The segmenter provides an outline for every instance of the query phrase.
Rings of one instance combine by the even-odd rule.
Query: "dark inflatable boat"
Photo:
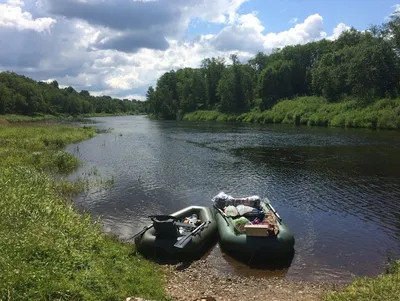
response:
[[[293,255],[295,239],[293,235],[284,223],[282,219],[272,206],[267,199],[262,199],[256,196],[245,198],[233,198],[223,193],[221,193],[213,198],[215,212],[218,228],[221,249],[226,252],[241,256],[260,257],[283,257]],[[245,214],[236,213],[235,208],[240,205],[248,210],[253,207],[253,210]]]
[[[206,252],[216,241],[217,229],[217,225],[213,209],[208,207],[195,206],[191,206],[169,215],[158,215],[150,216],[153,222],[152,224],[146,227],[136,235],[135,240],[136,250],[147,257],[178,258],[195,258],[200,256]]]

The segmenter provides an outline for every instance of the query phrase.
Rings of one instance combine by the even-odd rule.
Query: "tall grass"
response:
[[[278,123],[317,126],[346,127],[369,128],[394,129],[400,129],[400,99],[382,99],[368,106],[363,106],[356,100],[352,99],[348,99],[338,103],[328,103],[325,99],[318,97],[299,97],[292,100],[284,100],[276,104],[272,109],[261,112],[257,110],[241,114],[223,114],[216,111],[197,111],[184,115],[184,120],[224,121],[262,123]]]
[[[62,173],[67,173],[72,171],[79,166],[79,161],[69,153],[61,150],[68,144],[90,138],[95,135],[95,131],[92,127],[76,128],[69,126],[62,126],[58,125],[46,126],[0,126],[0,147],[4,150],[0,152],[0,167],[30,166],[51,172]]]
[[[57,116],[44,114],[38,114],[34,116],[30,116],[13,114],[9,114],[5,115],[0,115],[0,119],[6,120],[11,123],[26,122],[37,122],[53,120],[58,119],[63,117],[61,115]]]
[[[19,126],[0,126],[0,253],[0,300],[121,300],[132,295],[159,300],[164,298],[162,275],[157,267],[134,253],[131,245],[124,244],[102,233],[100,223],[93,221],[89,215],[77,212],[68,202],[67,195],[78,192],[83,186],[63,181],[54,180],[49,173],[71,172],[79,163],[75,158],[62,150],[65,145],[92,137],[96,131],[91,128],[78,128],[70,126],[37,126],[33,127]]]
[[[390,269],[388,273],[382,274],[375,278],[362,277],[357,279],[343,291],[339,292],[331,292],[327,294],[325,301],[363,301],[367,300],[372,301],[380,301],[387,300],[396,301],[400,300],[400,261],[391,265]]]
[[[66,114],[59,113],[55,115],[46,114],[42,114],[38,113],[32,116],[24,115],[12,114],[0,115],[0,124],[6,123],[10,123],[24,125],[24,123],[38,123],[36,124],[44,123],[71,122],[96,123],[85,118],[94,117],[122,116],[135,115],[141,114],[137,112],[127,112],[125,113],[97,113],[74,115],[74,116]]]

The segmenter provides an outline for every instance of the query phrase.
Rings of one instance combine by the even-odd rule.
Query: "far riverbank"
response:
[[[335,103],[329,103],[324,99],[320,97],[299,97],[292,100],[284,100],[275,105],[269,110],[262,111],[254,110],[250,112],[239,114],[227,114],[216,111],[211,111],[201,110],[185,114],[182,120],[195,121],[218,121],[275,124],[289,124],[315,126],[353,128],[390,129],[400,129],[400,99],[382,99],[370,105],[364,106],[360,105],[356,100],[351,100]]]

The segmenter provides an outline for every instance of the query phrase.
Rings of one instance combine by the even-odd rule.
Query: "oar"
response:
[[[170,215],[152,215],[148,217],[154,221],[153,219],[160,218],[167,218],[172,219],[176,222],[175,223],[180,221],[180,219],[174,216]],[[154,224],[147,226],[142,230],[133,236],[127,239],[128,240],[134,239],[153,227]]]
[[[174,247],[181,248],[183,248],[191,241],[192,237],[202,230],[206,224],[206,222],[203,222],[195,229],[189,234],[176,242],[174,245]]]
[[[127,239],[128,240],[134,239],[139,236],[140,236],[145,233],[145,232],[153,227],[153,225],[149,225],[149,226],[144,227],[142,231],[141,229],[141,231],[137,233],[133,236]]]
[[[227,219],[228,217],[223,211],[214,204],[215,205],[213,205],[215,209],[217,209],[219,213],[223,216],[227,224],[228,227],[229,225],[229,223]]]
[[[270,203],[265,201],[266,204],[270,207],[273,212],[278,218],[281,222],[282,220],[282,219],[277,212]]]

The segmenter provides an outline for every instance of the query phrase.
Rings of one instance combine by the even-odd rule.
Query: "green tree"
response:
[[[283,98],[290,97],[293,93],[291,80],[293,64],[289,61],[279,60],[272,63],[265,68],[260,75],[259,80],[258,87],[258,91],[257,95],[262,99],[262,108],[265,109],[269,108],[276,103],[277,99]]]
[[[4,83],[0,83],[0,114],[14,113],[15,111],[15,101],[12,96],[12,91],[9,89],[7,87]]]
[[[212,109],[214,108],[216,104],[220,102],[219,96],[217,92],[217,88],[220,80],[222,78],[225,67],[225,60],[219,57],[214,59],[214,57],[210,59],[204,59],[201,64],[203,74],[205,81],[206,103],[207,108]]]

